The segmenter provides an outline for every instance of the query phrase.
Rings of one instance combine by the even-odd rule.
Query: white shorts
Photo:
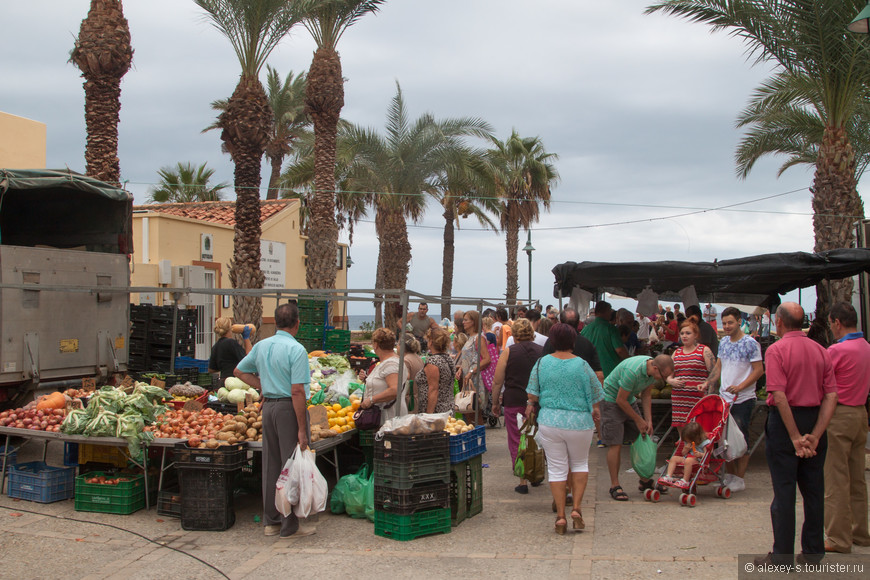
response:
[[[588,472],[588,458],[593,436],[593,430],[571,430],[539,425],[539,430],[536,438],[546,455],[548,468],[548,477],[550,482],[559,482],[567,480],[569,472],[577,473]]]

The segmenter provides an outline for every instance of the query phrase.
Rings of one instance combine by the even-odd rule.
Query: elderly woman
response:
[[[481,374],[492,362],[487,345],[487,341],[484,335],[480,332],[481,326],[480,314],[476,311],[471,310],[464,313],[462,321],[464,330],[467,337],[467,341],[460,351],[458,372],[461,386],[466,380],[470,380],[477,395],[478,406],[485,398],[484,386]],[[467,424],[472,425],[476,424],[478,412],[473,414],[462,414]]]
[[[252,344],[250,340],[251,332],[250,326],[246,325],[242,333],[244,348],[232,336],[232,319],[227,317],[220,317],[215,321],[214,332],[220,337],[213,346],[208,364],[209,372],[219,372],[221,387],[227,378],[234,376],[233,372],[238,364],[252,348]]]
[[[374,405],[378,405],[381,409],[381,424],[390,419],[407,413],[404,398],[397,402],[399,357],[394,351],[396,344],[395,334],[390,330],[385,328],[381,328],[374,331],[372,338],[373,349],[379,360],[377,366],[367,375],[365,371],[359,371],[359,379],[365,381],[365,388],[363,400],[360,406],[364,408],[370,408]]]
[[[601,383],[587,362],[572,353],[577,333],[569,324],[557,323],[551,329],[549,337],[556,352],[539,359],[529,376],[527,414],[533,413],[537,402],[540,406],[537,421],[539,428],[537,438],[547,457],[548,473],[551,491],[557,507],[556,534],[564,534],[567,528],[566,509],[566,483],[570,474],[573,499],[572,517],[574,530],[585,529],[581,508],[582,500],[588,480],[588,458],[596,420],[600,415],[599,405],[603,397]]]
[[[429,348],[429,354],[422,369],[415,376],[415,390],[418,403],[417,407],[421,413],[440,413],[452,411],[454,400],[453,386],[454,376],[454,366],[452,358],[447,352],[449,345],[449,335],[441,328],[428,330],[427,337]]]
[[[497,416],[503,406],[512,469],[516,459],[520,436],[517,414],[526,417],[527,394],[526,390],[531,370],[542,354],[542,347],[533,342],[534,331],[530,322],[525,319],[519,319],[514,323],[513,330],[514,344],[503,350],[496,365],[493,386],[492,413]],[[521,479],[515,489],[517,493],[525,494],[529,492],[527,480]]]

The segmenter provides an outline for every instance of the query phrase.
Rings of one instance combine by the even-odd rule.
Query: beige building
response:
[[[235,202],[196,202],[192,203],[154,204],[134,206],[133,221],[134,251],[131,286],[149,287],[232,288],[229,278],[229,262],[233,253]],[[306,289],[306,238],[299,233],[299,200],[261,200],[261,267],[266,276],[265,287],[277,289]],[[212,329],[214,318],[232,315],[230,298],[192,294],[178,301],[196,307],[200,314],[198,324],[196,358],[207,359],[214,340]],[[278,299],[270,298],[263,301],[264,320],[259,336],[269,336],[275,331],[273,314]],[[347,245],[341,244],[337,255],[338,267],[336,287],[347,288]],[[172,296],[162,293],[131,295],[131,302],[159,304],[171,303]],[[338,303],[333,313],[342,321],[346,311],[344,304]]]
[[[15,169],[43,169],[46,165],[46,151],[47,129],[45,124],[6,113],[0,111],[0,168]]]

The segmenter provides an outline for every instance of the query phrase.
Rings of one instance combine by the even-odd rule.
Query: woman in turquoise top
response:
[[[585,527],[580,506],[588,479],[588,457],[593,435],[594,426],[600,415],[599,404],[603,397],[601,383],[587,362],[572,353],[577,332],[568,324],[558,323],[550,331],[549,338],[556,352],[540,358],[532,370],[527,389],[528,398],[527,415],[533,414],[536,402],[541,406],[536,418],[539,428],[537,439],[547,456],[548,476],[551,490],[557,509],[555,532],[563,535],[568,527],[565,512],[567,482],[570,472],[573,503],[571,515],[574,530],[581,530]]]

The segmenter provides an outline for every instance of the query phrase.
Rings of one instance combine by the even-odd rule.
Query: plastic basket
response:
[[[482,512],[483,496],[482,473],[482,456],[477,456],[468,460],[468,464],[466,484],[467,495],[468,517],[474,516]]]
[[[163,516],[181,518],[181,497],[180,488],[176,487],[177,488],[161,490],[158,495],[157,504],[157,514]]]
[[[451,513],[451,522],[454,527],[466,519],[482,512],[483,495],[482,476],[482,456],[477,456],[465,461],[451,465],[449,495],[449,502]]]
[[[325,325],[326,310],[324,309],[314,310],[310,309],[299,310],[300,323],[304,325]]]
[[[163,404],[170,405],[178,410],[182,409],[188,401],[184,401],[168,400]],[[208,401],[208,390],[199,397],[193,400],[202,404],[206,405]]]
[[[221,531],[231,528],[235,521],[233,497],[233,481],[238,471],[207,469],[178,468],[178,472],[181,489],[181,525],[184,530],[197,531]]]
[[[295,338],[310,339],[316,339],[323,340],[324,326],[323,324],[317,325],[313,324],[301,324]]]
[[[176,370],[182,368],[196,368],[199,373],[207,373],[209,361],[182,356],[180,356],[175,358],[175,366]]]
[[[421,511],[433,509],[450,509],[450,501],[449,484],[439,482],[431,484],[421,484],[406,490],[378,486],[374,487],[374,505],[376,509],[396,514],[406,515]]]
[[[358,430],[359,440],[359,445],[362,447],[374,447],[374,430]]]
[[[135,512],[145,507],[145,487],[144,476],[140,474],[112,474],[104,472],[97,471],[76,477],[75,494],[75,511],[107,513],[125,515]],[[86,483],[87,478],[106,476],[113,478],[122,477],[130,480],[114,485],[91,483]]]
[[[404,463],[432,459],[440,459],[445,462],[450,455],[449,436],[447,432],[440,431],[436,433],[409,435],[386,434],[381,440],[375,440],[374,451],[374,458],[380,461]]]
[[[9,473],[8,497],[43,503],[50,503],[71,498],[74,494],[75,467],[53,467],[39,461],[11,465]]]
[[[470,431],[458,435],[450,436],[450,463],[458,463],[478,455],[482,455],[486,450],[486,427],[482,425],[476,427]]]
[[[247,454],[245,442],[222,446],[214,449],[190,448],[186,442],[180,442],[174,445],[174,460],[176,468],[230,471],[239,469],[247,463]]]
[[[83,465],[89,463],[98,463],[111,465],[117,467],[126,467],[129,459],[121,447],[86,444],[80,444],[78,452],[78,464]]]
[[[297,306],[300,311],[309,310],[318,310],[323,311],[327,308],[328,302],[325,300],[301,297],[297,298]]]
[[[424,483],[449,482],[450,467],[449,460],[445,457],[402,463],[395,463],[382,461],[375,458],[374,463],[375,486],[389,487],[397,489],[409,489],[415,485]]]
[[[423,511],[408,515],[403,515],[380,511],[375,509],[375,535],[401,541],[408,541],[419,537],[437,533],[450,533],[451,529],[450,514],[450,509],[438,509]]]

